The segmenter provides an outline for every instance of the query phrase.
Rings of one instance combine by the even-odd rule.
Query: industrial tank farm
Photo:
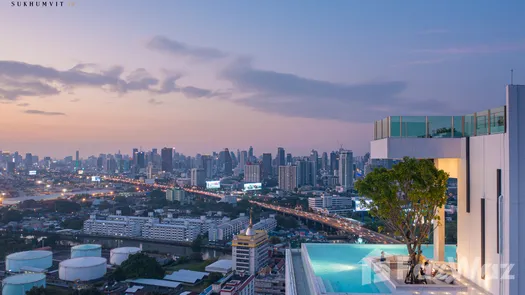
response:
[[[115,265],[120,265],[126,260],[127,260],[130,255],[135,254],[141,252],[141,249],[136,247],[123,247],[119,248],[111,249],[110,254],[110,264]]]
[[[106,274],[107,268],[107,262],[106,258],[98,257],[79,257],[70,259],[60,262],[59,267],[59,279],[67,281],[88,281],[98,279],[102,277]]]
[[[36,273],[29,274],[24,274],[16,275],[5,278],[2,282],[2,290],[1,294],[14,295],[25,295],[27,291],[31,290],[34,287],[46,287],[46,277],[44,274]]]
[[[83,245],[78,245],[71,248],[71,258],[86,257],[101,257],[102,252],[101,245],[95,244],[81,244]]]
[[[19,252],[11,254],[6,257],[6,271],[11,272],[20,272],[22,267],[28,267],[44,269],[50,268],[52,265],[52,252],[48,251],[38,250],[31,251]]]

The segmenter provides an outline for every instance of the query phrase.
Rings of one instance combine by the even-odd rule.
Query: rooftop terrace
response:
[[[505,133],[506,131],[506,107],[504,106],[463,116],[391,116],[379,121],[375,121],[374,128],[374,140],[377,140],[392,137],[433,138],[456,138]]]

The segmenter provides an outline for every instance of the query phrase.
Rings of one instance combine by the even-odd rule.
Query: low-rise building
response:
[[[227,281],[223,284],[219,294],[222,295],[254,295],[255,286],[255,276],[251,275],[235,274]]]
[[[339,196],[321,195],[322,196],[308,198],[308,204],[309,208],[315,211],[327,213],[352,211],[353,207],[353,203],[352,198]]]
[[[166,199],[169,201],[174,202],[172,201],[177,201],[182,205],[190,204],[191,203],[191,199],[190,194],[186,193],[186,191],[181,188],[175,188],[171,189],[167,189],[166,192]]]
[[[175,241],[181,241],[190,242],[196,239],[200,233],[200,229],[197,227],[186,225],[161,224],[159,223],[148,223],[143,226],[142,232],[142,237],[150,239],[158,240]]]
[[[257,223],[253,225],[253,229],[256,230],[264,230],[268,232],[274,230],[277,226],[277,222],[275,218],[275,215],[271,214],[269,218],[263,219],[262,219]]]
[[[249,219],[244,216],[240,217],[223,223],[219,225],[213,226],[209,229],[208,234],[209,241],[230,240],[236,234],[240,233],[249,223]]]
[[[141,232],[142,228],[140,223],[128,219],[124,220],[98,220],[95,215],[91,215],[90,218],[85,221],[83,227],[83,232],[87,234],[92,234],[110,236],[135,237],[141,236]]]

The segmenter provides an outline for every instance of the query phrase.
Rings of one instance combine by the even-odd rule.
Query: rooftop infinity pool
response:
[[[317,277],[320,277],[325,287],[327,292],[344,293],[391,293],[388,287],[383,282],[374,282],[375,277],[374,273],[366,264],[362,262],[362,259],[369,256],[380,256],[381,251],[384,251],[386,255],[409,255],[405,245],[363,244],[305,244],[309,257],[313,271]],[[456,245],[445,245],[445,261],[455,261],[456,257]],[[424,257],[431,259],[433,258],[433,245],[426,245],[422,247]]]

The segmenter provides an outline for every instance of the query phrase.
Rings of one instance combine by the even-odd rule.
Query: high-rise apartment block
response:
[[[267,232],[264,230],[254,230],[250,216],[250,223],[247,230],[244,233],[234,236],[232,243],[233,269],[237,272],[253,275],[255,275],[260,269],[268,264],[269,256],[269,241]]]
[[[286,191],[292,191],[299,186],[297,182],[298,178],[297,173],[297,166],[294,166],[288,165],[286,166],[279,166],[278,175],[278,181],[279,189]]]
[[[261,182],[262,173],[261,169],[261,165],[257,164],[248,164],[244,166],[244,182],[249,183],[257,183]]]
[[[338,169],[339,177],[339,185],[343,188],[344,192],[353,189],[353,174],[354,170],[353,165],[353,152],[348,150],[341,150],[339,157],[339,171]]]
[[[206,179],[205,170],[201,168],[195,168],[191,169],[191,185],[194,186],[201,187],[205,187],[206,183]]]

